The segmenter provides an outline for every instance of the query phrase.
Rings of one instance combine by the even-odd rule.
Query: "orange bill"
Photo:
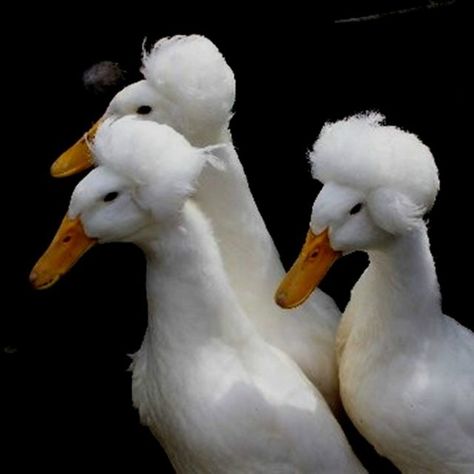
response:
[[[71,219],[66,216],[63,220],[52,242],[46,251],[38,261],[31,272],[30,277],[30,281],[35,289],[44,289],[48,288],[57,282],[61,276],[65,274],[79,259],[84,253],[96,243],[96,239],[92,239],[85,234],[83,227],[79,218]]]
[[[80,139],[60,156],[53,164],[50,171],[52,176],[58,178],[70,176],[85,170],[93,166],[93,162],[91,152],[88,144],[93,140],[101,121],[100,119]]]
[[[328,229],[316,236],[310,229],[307,235],[306,240],[298,258],[281,283],[276,293],[275,298],[277,304],[281,307],[287,309],[296,307],[303,303],[320,283],[332,265],[342,254],[342,253],[332,249],[329,239]]]

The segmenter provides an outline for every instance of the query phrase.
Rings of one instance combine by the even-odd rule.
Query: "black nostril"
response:
[[[64,237],[62,241],[64,243],[66,243],[70,241],[72,237],[69,235],[65,237]]]
[[[319,249],[314,250],[310,255],[310,258],[316,258],[319,254]]]

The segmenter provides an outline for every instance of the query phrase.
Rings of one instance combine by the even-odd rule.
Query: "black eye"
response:
[[[103,201],[105,202],[109,202],[114,200],[118,197],[119,193],[117,192],[109,192],[103,197]]]
[[[136,111],[137,114],[145,115],[149,114],[152,110],[152,107],[147,105],[142,105],[141,107],[140,105]]]
[[[357,203],[359,204],[354,205],[349,212],[350,215],[352,215],[356,214],[360,212],[363,206],[363,204],[361,203]]]

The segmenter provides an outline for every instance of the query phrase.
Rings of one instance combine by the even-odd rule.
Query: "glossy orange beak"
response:
[[[80,220],[78,218],[72,219],[66,216],[63,220],[53,240],[48,248],[33,268],[30,275],[30,281],[35,289],[45,289],[50,287],[58,281],[60,277],[66,273],[80,258],[84,253],[96,243],[96,239],[92,239],[86,235]]]
[[[332,249],[329,239],[328,229],[316,236],[310,229],[307,235],[304,245],[297,259],[281,283],[276,293],[275,298],[277,304],[281,307],[287,309],[296,307],[303,303],[320,283],[329,270],[332,264],[343,254]]]
[[[52,165],[50,170],[52,177],[60,178],[73,175],[85,170],[93,166],[93,162],[91,152],[88,144],[93,141],[98,128],[101,123],[102,119],[94,124],[80,139],[60,156]]]

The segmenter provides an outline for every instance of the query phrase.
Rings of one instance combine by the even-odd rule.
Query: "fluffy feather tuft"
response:
[[[177,36],[160,39],[149,53],[144,53],[142,72],[148,82],[156,88],[160,96],[168,100],[173,109],[173,123],[180,124],[180,130],[188,130],[198,126],[215,128],[220,127],[226,127],[231,117],[231,113],[235,98],[235,81],[233,72],[216,46],[207,38],[197,35]]]
[[[385,117],[379,113],[368,112],[363,114],[352,116],[340,121],[325,124],[309,156],[314,177],[324,183],[336,182],[364,192],[370,192],[378,188],[385,188],[400,192],[407,197],[415,208],[427,211],[433,206],[439,189],[439,181],[437,168],[429,148],[421,142],[417,136],[393,126],[384,125]]]
[[[135,183],[141,205],[153,213],[158,213],[162,216],[174,213],[194,191],[197,179],[206,163],[212,158],[211,151],[206,148],[200,149],[192,147],[185,138],[169,126],[141,119],[135,116],[125,116],[118,119],[106,119],[98,130],[91,150],[98,165],[104,165]]]

